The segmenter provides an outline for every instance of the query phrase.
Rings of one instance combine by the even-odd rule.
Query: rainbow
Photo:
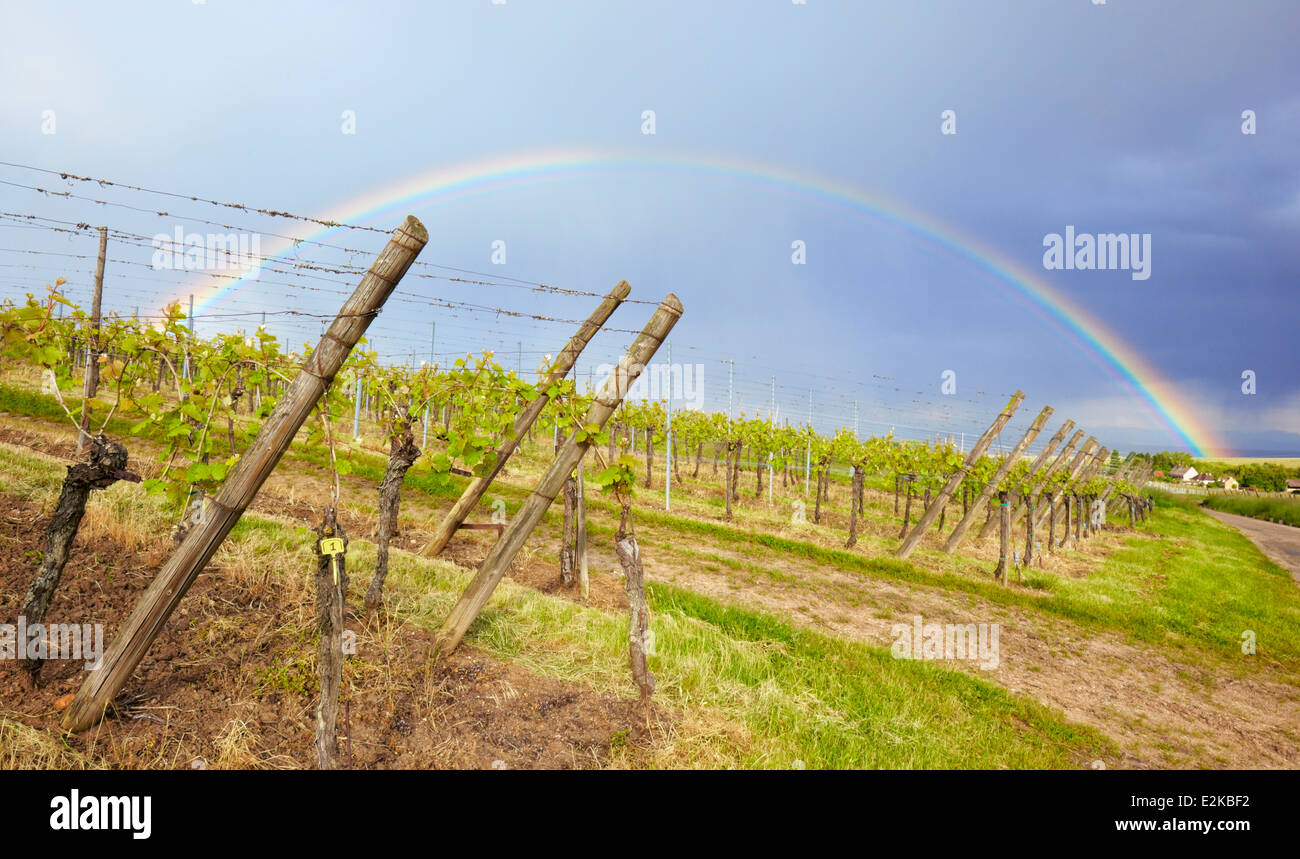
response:
[[[1095,364],[1116,381],[1179,442],[1197,456],[1231,456],[1229,446],[1183,400],[1176,388],[1118,335],[1047,282],[1039,272],[1029,270],[987,245],[903,204],[804,171],[733,157],[712,157],[695,154],[646,154],[597,149],[569,149],[528,152],[469,161],[429,170],[344,201],[318,217],[322,220],[367,225],[398,213],[417,213],[423,208],[450,203],[462,197],[539,183],[586,177],[595,173],[667,170],[740,180],[806,198],[896,227],[982,272],[993,283],[1075,344]],[[196,313],[257,283],[253,278],[233,279],[214,285],[211,278],[180,290],[172,301],[193,293]],[[278,238],[262,251],[268,259],[288,256],[295,242]],[[299,240],[320,241],[334,229],[311,226],[294,235]]]

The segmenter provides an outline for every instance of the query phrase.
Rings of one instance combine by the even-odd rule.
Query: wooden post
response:
[[[318,538],[312,546],[316,555],[317,629],[319,637],[317,667],[320,697],[317,705],[314,747],[317,753],[318,767],[323,770],[339,768],[339,754],[337,729],[339,697],[344,658],[342,648],[347,586],[346,558],[347,534],[337,521],[335,508],[327,506],[321,524],[316,531]],[[322,541],[332,539],[342,540],[344,550],[333,556],[322,552]]]
[[[974,504],[966,509],[963,516],[945,543],[944,548],[945,553],[952,554],[964,538],[967,531],[999,485],[1023,453],[1041,431],[1054,411],[1051,406],[1046,406],[1013,449],[1010,455],[1004,459],[996,473],[982,489]],[[1048,446],[1040,453],[1031,466],[1029,474],[1033,474],[1039,465],[1061,441],[1073,425],[1073,421],[1066,421],[1049,442]]]
[[[1053,462],[1033,485],[1032,489],[1039,489],[1058,471],[1070,460],[1070,456],[1084,438],[1085,433],[1081,430],[1077,430]],[[1010,524],[1013,529],[1026,509],[1022,499],[1012,511]],[[990,534],[994,526],[991,520],[983,525],[977,537],[982,540]]]
[[[1108,459],[1110,451],[1105,447],[1101,447],[1079,476],[1080,485],[1085,484],[1092,479]],[[1100,529],[1092,527],[1091,510],[1086,510],[1086,519],[1089,529],[1094,531]],[[1084,536],[1088,535],[1088,530],[1084,531]]]
[[[99,243],[91,317],[87,334],[87,348],[88,352],[84,375],[84,381],[81,423],[82,432],[78,434],[76,452],[79,457],[89,434],[90,402],[96,395],[99,378],[98,356],[103,279],[106,257],[107,227],[99,227]]]
[[[434,645],[436,654],[448,654],[456,648],[508,569],[510,564],[590,445],[592,440],[577,441],[577,432],[593,424],[601,430],[624,398],[628,389],[648,363],[682,314],[682,304],[676,296],[669,293],[596,396],[585,418],[569,437],[547,471],[483,562],[478,572],[438,632]]]
[[[561,545],[559,560],[562,583],[569,586],[574,583],[576,578],[576,539],[577,525],[576,521],[577,489],[576,475],[571,475],[564,481],[563,494],[563,515]]]
[[[588,562],[586,546],[587,534],[585,496],[584,471],[583,463],[580,461],[577,468],[577,530],[576,547],[578,570],[578,577],[581,599],[586,600],[589,594],[589,579]]]
[[[473,479],[439,525],[432,539],[421,549],[420,554],[429,557],[436,556],[443,551],[460,524],[467,518],[541,413],[549,400],[547,389],[565,378],[591,339],[630,293],[630,284],[620,280],[572,337],[555,362],[548,377],[540,382],[538,387],[541,392],[518,416],[514,424],[512,436],[506,439],[498,450],[496,463],[486,475]]]
[[[1089,481],[1104,467],[1108,460],[1110,451],[1108,448],[1102,447],[1098,451],[1091,463],[1084,469],[1080,476],[1080,485],[1085,484]],[[1100,527],[1093,527],[1091,517],[1093,511],[1089,510],[1087,512],[1089,527],[1092,531],[1099,531]],[[1097,500],[1097,496],[1092,496],[1093,503]]]
[[[953,493],[962,481],[1010,419],[1024,399],[1025,394],[1018,389],[1006,406],[973,447],[962,466],[952,475],[924,512],[916,525],[895,554],[897,558],[904,559],[912,552],[923,537]]]
[[[122,689],[193,582],[241,516],[288,447],[345,360],[429,238],[426,229],[417,219],[409,216],[396,231],[319,342],[242,457],[237,461],[216,496],[208,501],[200,521],[173,552],[107,649],[101,667],[85,680],[64,716],[63,727],[79,732],[97,723],[114,696]]]
[[[615,536],[616,553],[624,573],[625,591],[629,606],[629,653],[632,675],[641,692],[641,704],[646,727],[651,727],[651,708],[650,699],[655,687],[655,680],[648,666],[649,614],[644,588],[644,568],[635,536],[631,531],[630,507],[625,504],[622,511],[619,528]]]
[[[1010,531],[1008,494],[1004,489],[999,492],[999,514],[998,519],[1000,526],[1000,540],[999,561],[994,573],[995,580],[1001,584],[1005,584],[1007,579],[1008,558]]]
[[[1123,463],[1116,473],[1111,479],[1111,483],[1104,491],[1101,500],[1106,503],[1116,490],[1116,484],[1125,480],[1129,476],[1135,474],[1136,470],[1135,466],[1138,461],[1136,458]]]
[[[1084,446],[1076,455],[1070,466],[1069,473],[1069,480],[1074,481],[1090,463],[1095,456],[1095,452],[1098,448],[1098,443],[1096,439],[1090,436]],[[1064,493],[1064,488],[1052,494],[1048,501],[1049,504],[1055,504],[1059,502]],[[1035,524],[1036,530],[1041,527],[1044,514],[1039,512]]]

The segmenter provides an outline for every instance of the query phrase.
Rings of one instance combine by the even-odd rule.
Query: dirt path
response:
[[[1300,585],[1300,528],[1239,515],[1221,512],[1207,508],[1202,508],[1207,514],[1220,521],[1236,528],[1256,544],[1267,557],[1291,573],[1296,582]]]
[[[944,667],[963,671],[1061,710],[1073,721],[1095,727],[1115,740],[1121,754],[1104,762],[1110,768],[1295,768],[1300,760],[1300,689],[1294,673],[1269,666],[1235,670],[1230,663],[1192,654],[1183,655],[1136,641],[1118,632],[1087,629],[1070,620],[1021,607],[996,604],[971,594],[854,573],[785,555],[778,559],[780,576],[763,575],[761,557],[701,537],[688,553],[680,551],[673,540],[646,535],[642,541],[647,576],[723,602],[765,612],[798,625],[884,647],[893,645],[895,623],[911,624],[918,615],[926,623],[998,623],[1001,630],[998,665],[988,671],[972,660],[943,661]],[[592,593],[607,596],[601,607],[619,611],[625,606],[613,556],[599,540],[591,547]],[[534,535],[531,545],[540,547],[534,569],[510,575],[517,581],[563,596],[554,586],[558,538],[548,531]],[[1076,562],[1066,552],[1052,557],[1050,570],[1067,576]],[[488,547],[465,546],[469,561],[478,560]],[[1106,532],[1096,542],[1121,539],[1124,535]],[[746,562],[739,569],[727,565],[727,560]]]

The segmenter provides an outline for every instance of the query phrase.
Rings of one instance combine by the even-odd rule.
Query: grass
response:
[[[1220,457],[1213,460],[1212,464],[1233,466],[1253,464],[1271,463],[1294,469],[1300,467],[1300,457],[1234,457],[1224,458]],[[1212,461],[1205,460],[1206,465]],[[1196,465],[1199,470],[1200,462]]]
[[[1204,505],[1219,511],[1300,527],[1300,496],[1278,496],[1266,497],[1215,495],[1211,494],[1204,500]]]
[[[1171,496],[1158,496],[1158,508],[1146,527],[1162,540],[1131,539],[1085,580],[1052,576],[1049,591],[1056,597],[1049,608],[1078,620],[1098,623],[1124,630],[1140,641],[1183,649],[1192,647],[1233,660],[1239,658],[1242,632],[1252,630],[1269,643],[1267,655],[1261,645],[1259,654],[1292,666],[1300,659],[1300,594],[1289,574],[1272,563],[1243,534],[1202,514],[1191,501]]]
[[[766,615],[733,607],[665,585],[648,585],[656,652],[650,663],[657,680],[656,701],[680,710],[691,740],[662,763],[669,766],[790,768],[798,761],[811,768],[910,768],[917,767],[1020,768],[1075,767],[1114,750],[1099,732],[1068,724],[1058,713],[965,674],[892,658],[884,649],[801,630]],[[467,642],[539,673],[631,697],[632,686],[626,667],[627,620],[504,582],[468,635]],[[437,562],[403,558],[394,573],[393,611],[419,625],[437,627],[469,575]],[[741,724],[743,733],[691,730],[694,726]],[[370,553],[358,556],[358,570],[372,563]]]
[[[1069,724],[1060,713],[966,674],[920,663],[893,659],[887,650],[800,629],[764,614],[735,608],[669,586],[654,584],[648,588],[657,647],[650,666],[657,676],[656,704],[671,710],[674,730],[656,753],[655,764],[666,767],[848,768],[857,767],[1071,768],[1114,753],[1114,746],[1098,731]],[[506,581],[472,628],[466,643],[538,673],[630,699],[636,694],[627,668],[627,619]],[[470,573],[445,561],[423,559],[401,551],[393,553],[388,602],[392,622],[435,629],[469,580]],[[216,563],[241,567],[254,558],[262,569],[276,570],[280,581],[306,596],[308,530],[247,513],[222,548]],[[45,493],[58,484],[58,463],[0,445],[0,466],[6,491]],[[374,545],[357,539],[349,550],[350,600],[359,607],[374,565]],[[304,682],[300,663],[288,663],[259,677],[263,688],[298,687]],[[152,499],[137,506],[116,506],[139,527],[154,525],[163,508]],[[242,733],[231,733],[232,761],[241,760]],[[107,505],[97,493],[90,506]]]
[[[21,714],[7,714],[0,711],[0,770],[29,769],[47,769],[72,770],[105,768],[105,764],[94,762],[66,745],[61,738],[50,733],[27,725],[20,721]]]
[[[678,517],[658,511],[638,511],[637,518],[675,533],[694,533],[731,546],[754,546],[850,572],[970,593],[1000,604],[1018,606],[1061,616],[1087,626],[1116,630],[1144,642],[1236,657],[1242,631],[1266,626],[1271,633],[1273,659],[1300,659],[1300,594],[1287,573],[1272,563],[1245,536],[1199,512],[1194,501],[1168,494],[1160,494],[1161,511],[1085,578],[1073,578],[1039,570],[1027,571],[1026,588],[1009,588],[954,572],[935,572],[908,561],[871,557],[770,534],[750,532],[726,525]]]

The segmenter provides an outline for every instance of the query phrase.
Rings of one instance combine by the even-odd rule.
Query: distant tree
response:
[[[1192,457],[1190,453],[1179,451],[1163,451],[1153,455],[1152,460],[1156,469],[1163,471],[1167,473],[1177,466],[1184,465],[1190,465],[1192,462]]]
[[[1276,463],[1267,462],[1265,463],[1252,463],[1245,466],[1241,469],[1239,480],[1242,486],[1270,492],[1280,492],[1285,490],[1288,477],[1288,469]]]

